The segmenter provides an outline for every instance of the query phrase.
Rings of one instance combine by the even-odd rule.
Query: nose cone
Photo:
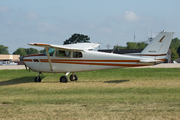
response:
[[[27,57],[25,56],[23,56],[19,58],[22,62],[23,61],[26,68],[27,70],[27,67],[31,68],[26,64],[27,60]]]
[[[47,55],[43,54],[32,54],[30,55],[24,56],[23,59],[25,65],[31,69],[31,70],[36,71],[38,72],[40,68],[41,62],[39,59],[40,57],[45,56]]]

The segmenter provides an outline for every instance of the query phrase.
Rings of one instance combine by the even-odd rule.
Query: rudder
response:
[[[152,57],[156,60],[160,60],[161,62],[164,61],[168,51],[170,45],[174,34],[176,32],[169,32],[163,31],[159,33],[153,40],[141,53],[141,57],[146,57],[150,58],[148,57],[152,58]]]

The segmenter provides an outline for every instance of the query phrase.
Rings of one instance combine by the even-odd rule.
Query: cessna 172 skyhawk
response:
[[[38,43],[30,43],[29,45],[33,46],[44,47],[47,53],[43,54],[38,54],[28,55],[23,58],[24,62],[28,67],[34,71],[39,72],[39,76],[35,78],[35,82],[41,82],[40,74],[43,72],[54,73],[64,73],[66,74],[60,77],[60,82],[68,82],[67,74],[72,73],[70,76],[70,80],[73,81],[77,80],[78,78],[76,74],[74,74],[75,72],[88,71],[96,70],[109,69],[118,68],[129,67],[133,67],[148,66],[153,65],[159,62],[163,62],[165,59],[168,50],[172,39],[175,32],[171,32],[161,31],[154,39],[141,53],[137,54],[122,55],[120,54],[107,53],[94,51],[89,51],[99,46],[99,44],[91,43],[82,43],[66,45],[57,45]]]

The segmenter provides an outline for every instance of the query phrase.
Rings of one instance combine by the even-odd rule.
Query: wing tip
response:
[[[49,46],[50,44],[38,43],[30,43],[27,45],[36,46]]]

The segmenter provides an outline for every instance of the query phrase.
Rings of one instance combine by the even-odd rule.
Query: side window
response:
[[[65,51],[66,57],[69,57],[70,59],[71,55],[71,51]]]
[[[70,57],[70,53],[72,52],[68,51],[56,50],[56,52],[55,56],[58,57]]]
[[[83,57],[81,52],[73,52],[73,58],[79,58]]]

